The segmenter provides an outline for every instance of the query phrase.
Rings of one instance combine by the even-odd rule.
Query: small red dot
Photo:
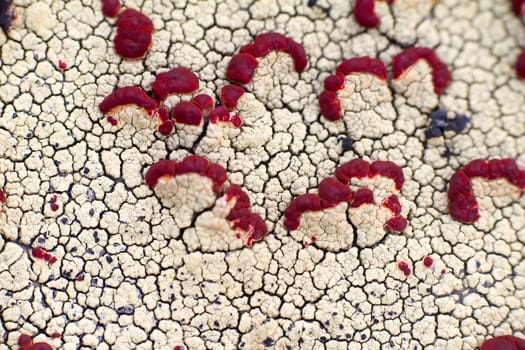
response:
[[[402,261],[398,263],[398,268],[406,275],[404,276],[409,276],[411,274],[411,270],[407,262]]]
[[[426,256],[423,261],[424,266],[425,266],[429,268],[430,267],[434,264],[434,260],[429,256]]]
[[[59,205],[55,203],[51,203],[50,206],[52,211],[57,211],[59,209]]]
[[[316,242],[317,238],[316,236],[312,236],[311,239],[312,243],[315,242]]]
[[[118,121],[114,118],[110,116],[109,117],[108,115],[107,120],[112,126],[116,126],[118,123]]]
[[[61,338],[61,334],[58,332],[54,332],[49,336],[53,339],[57,339]]]
[[[67,63],[61,60],[59,60],[57,65],[60,70],[64,70],[67,69]]]

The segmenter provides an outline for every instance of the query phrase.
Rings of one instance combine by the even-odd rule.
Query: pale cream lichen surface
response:
[[[177,345],[201,349],[476,349],[486,337],[509,334],[525,337],[525,200],[503,184],[474,182],[482,218],[474,226],[456,222],[448,215],[447,182],[455,171],[473,159],[512,158],[525,168],[525,84],[517,79],[512,65],[525,42],[525,24],[510,11],[510,1],[396,0],[391,8],[383,1],[375,6],[382,21],[378,29],[364,30],[352,18],[353,1],[319,1],[313,6],[298,0],[224,2],[123,1],[124,6],[139,9],[154,21],[153,45],[143,61],[123,61],[113,52],[114,20],[102,17],[100,0],[42,1],[15,0],[19,18],[9,34],[0,33],[0,186],[8,197],[0,212],[0,350],[15,349],[21,331],[60,349],[172,349]],[[238,129],[220,123],[188,128],[177,125],[173,134],[164,138],[151,127],[130,123],[114,128],[98,110],[98,103],[118,86],[136,85],[149,92],[155,74],[181,65],[194,71],[200,79],[200,91],[219,96],[229,59],[258,34],[271,31],[283,33],[304,46],[310,63],[302,74],[295,73],[290,57],[278,52],[261,59],[252,84],[235,109],[245,123]],[[366,226],[383,228],[378,206],[348,216],[345,203],[321,214],[306,213],[302,230],[291,234],[283,228],[283,212],[294,197],[315,190],[324,177],[333,176],[336,167],[358,156],[368,161],[389,160],[402,167],[406,182],[397,194],[409,224],[405,232],[363,234]],[[204,156],[228,170],[228,183],[239,184],[250,197],[252,211],[265,219],[270,234],[249,248],[239,243],[224,218],[228,209],[220,195],[211,194],[208,182],[199,192],[177,181],[177,191],[151,190],[144,182],[144,170],[160,159],[180,160],[192,152]],[[382,82],[368,75],[347,75],[347,89],[341,92],[344,110],[342,122],[330,123],[321,116],[317,101],[325,79],[343,59],[366,55],[382,59],[390,71],[393,57],[410,45],[432,47],[451,71],[452,81],[442,96],[434,95],[429,65],[421,60],[396,81]],[[472,117],[467,129],[435,143],[424,140],[430,111],[437,107]],[[59,259],[51,265],[30,255],[32,247],[41,247]],[[406,277],[396,264],[406,261],[412,272]],[[342,136],[353,137],[351,149],[343,149]],[[49,209],[51,195],[57,194],[58,211]],[[372,183],[376,196],[389,192]],[[430,268],[422,264],[427,255],[435,261]],[[69,66],[63,71],[57,68],[59,58]],[[320,243],[303,244],[315,234]]]

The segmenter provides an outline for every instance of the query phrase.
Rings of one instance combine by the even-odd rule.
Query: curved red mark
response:
[[[163,100],[167,98],[169,94],[183,94],[195,92],[199,87],[199,80],[196,74],[184,67],[178,67],[157,75],[155,80],[151,87],[154,97],[158,100]]]
[[[354,73],[367,73],[372,74],[380,79],[385,80],[386,78],[386,68],[384,64],[381,60],[365,56],[348,59],[340,63],[336,69],[336,73],[327,77],[324,82],[324,86],[325,90],[319,95],[319,104],[321,112],[326,119],[333,121],[341,119],[342,115],[341,103],[337,96],[336,92],[343,89],[345,86],[345,76]]]
[[[203,119],[203,115],[201,109],[193,103],[185,101],[181,101],[175,105],[175,106],[172,110],[172,118],[178,123],[196,126],[200,125]]]
[[[284,224],[285,228],[289,230],[296,230],[299,226],[300,218],[303,213],[309,211],[320,211],[322,207],[320,199],[318,195],[314,194],[304,194],[300,195],[293,199],[284,212],[285,219]]]
[[[201,111],[205,112],[209,112],[213,107],[213,99],[210,95],[206,94],[198,94],[192,98],[191,102],[201,109]]]
[[[404,181],[404,175],[401,168],[394,163],[390,161],[382,161],[378,160],[373,162],[370,166],[368,177],[372,178],[378,175],[392,179],[395,183],[396,190],[400,190],[402,188]]]
[[[145,175],[145,182],[149,187],[153,188],[161,177],[173,177],[179,175],[191,173],[195,173],[203,176],[207,176],[213,183],[213,191],[217,193],[220,192],[224,183],[227,179],[227,174],[225,169],[217,163],[211,163],[204,157],[197,155],[189,155],[180,162],[176,162],[172,160],[160,160],[149,167]]]
[[[359,188],[354,194],[350,207],[354,208],[358,208],[362,205],[369,204],[374,204],[375,202],[373,193],[370,189],[364,188]]]
[[[105,114],[112,114],[113,109],[129,105],[135,105],[140,108],[144,109],[150,116],[157,107],[157,102],[147,95],[141,88],[134,86],[127,86],[125,87],[120,87],[105,98],[99,105],[100,111]]]
[[[232,109],[236,107],[237,103],[240,98],[246,91],[241,86],[229,84],[221,87],[220,99],[223,105],[227,107],[228,109]]]
[[[116,17],[116,16],[118,12],[121,7],[121,4],[119,0],[102,0],[102,11],[105,17],[106,16],[112,18]]]
[[[336,168],[335,172],[335,176],[342,182],[346,184],[350,182],[351,178],[362,178],[368,176],[370,169],[368,162],[359,158],[356,158]]]
[[[340,182],[336,179],[332,177],[328,177],[320,182],[318,188],[319,197],[321,198],[321,205],[323,209],[333,207],[338,204],[342,202],[349,202],[352,197],[352,191],[344,184]]]
[[[117,33],[114,39],[114,46],[117,54],[126,59],[137,59],[143,57],[146,53],[152,42],[152,34],[154,29],[152,21],[147,16],[136,10],[128,8],[121,13],[116,22],[117,29]]]
[[[250,212],[250,200],[248,195],[238,185],[232,184],[225,191],[227,201],[234,199],[236,200],[234,206],[227,215],[226,219],[232,223],[232,228],[241,230],[250,233],[246,241],[246,246],[251,246],[253,242],[262,240],[268,233],[266,224],[260,215]]]
[[[50,263],[51,264],[55,263],[57,260],[57,258],[43,249],[39,247],[34,247],[36,248],[32,248],[31,252],[32,256],[38,259],[40,259]]]
[[[354,17],[357,22],[362,26],[366,28],[371,28],[379,26],[379,19],[375,13],[374,8],[374,0],[356,0],[353,11]]]
[[[242,84],[248,84],[252,79],[256,69],[258,65],[258,61],[252,54],[246,53],[239,53],[232,57],[227,67],[226,74],[226,79],[235,82]]]
[[[432,68],[432,75],[434,88],[434,92],[439,95],[441,95],[450,82],[451,75],[446,65],[440,60],[432,49],[421,47],[413,47],[404,50],[393,58],[392,67],[394,79],[398,79],[407,69],[413,65],[420,59],[425,59]]]
[[[525,350],[525,340],[511,335],[504,335],[493,338],[485,340],[481,346],[479,350]]]
[[[515,69],[516,73],[520,79],[525,79],[525,50],[522,50],[522,51],[518,57],[515,64]]]
[[[516,162],[512,159],[494,159],[487,161],[478,159],[470,162],[464,167],[457,170],[450,179],[448,192],[449,206],[449,214],[456,220],[466,223],[472,223],[478,220],[480,216],[477,202],[472,189],[471,177],[480,177],[488,180],[501,179],[505,179],[522,191],[525,187],[525,171],[518,168]]]
[[[403,272],[405,276],[409,276],[411,274],[411,270],[407,262],[403,261],[400,261],[398,264],[398,268]]]
[[[525,2],[525,0],[512,0],[512,9],[515,15],[519,17],[523,16],[522,15],[523,9],[523,5]]]

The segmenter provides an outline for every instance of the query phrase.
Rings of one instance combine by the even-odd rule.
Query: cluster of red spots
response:
[[[353,11],[354,17],[357,22],[362,26],[366,28],[373,28],[378,26],[380,21],[374,10],[375,6],[375,0],[356,0]],[[387,0],[388,4],[393,4],[394,0]]]
[[[226,72],[226,79],[236,84],[245,85],[250,84],[258,66],[257,58],[261,58],[266,56],[272,51],[277,51],[284,52],[290,55],[294,62],[294,69],[299,73],[303,72],[307,64],[307,57],[303,47],[292,39],[276,32],[270,32],[257,35],[251,44],[246,45],[241,48],[239,53],[233,56],[229,62]],[[245,89],[241,86],[232,84],[222,87],[220,94],[221,103],[230,111],[235,108],[240,97],[245,93]],[[241,120],[238,116],[235,118],[218,118],[210,119],[211,123],[222,122],[230,122],[238,128],[241,124]],[[220,116],[225,117],[225,113],[220,110]]]
[[[180,162],[176,162],[172,160],[161,160],[153,164],[147,171],[145,177],[145,181],[148,186],[152,188],[156,185],[159,179],[163,177],[167,177],[172,178],[179,175],[193,173],[208,177],[213,183],[213,190],[215,193],[219,193],[227,179],[227,175],[225,169],[217,163],[211,163],[204,157],[197,155],[189,155]]]
[[[116,17],[118,12],[121,8],[121,4],[119,0],[102,0],[102,11],[105,17],[106,16],[112,18]]]
[[[218,106],[212,110],[209,114],[209,119],[211,123],[226,122],[231,124],[236,127],[241,127],[242,121],[240,117],[237,113],[231,112],[224,106]]]
[[[479,159],[470,162],[464,167],[457,170],[451,178],[448,191],[449,207],[450,215],[456,220],[466,223],[472,223],[478,220],[480,216],[476,199],[473,192],[471,178],[478,177],[488,180],[505,179],[521,191],[525,188],[525,171],[518,168],[516,162],[512,159],[494,159],[487,161]]]
[[[44,342],[41,342],[33,343],[32,337],[26,334],[21,334],[18,340],[19,350],[53,350],[53,348],[48,344]]]
[[[232,229],[239,229],[245,232],[249,232],[249,236],[246,240],[246,244],[249,248],[253,242],[262,240],[268,233],[266,224],[260,215],[259,215],[250,211],[250,200],[247,194],[237,184],[232,184],[224,192],[227,201],[235,200],[235,204],[228,214],[226,219],[232,223]]]
[[[191,125],[200,125],[202,121],[204,113],[208,113],[213,106],[213,99],[209,96],[205,94],[200,94],[194,97],[191,102],[181,101],[173,108],[171,118],[168,110],[162,106],[162,101],[172,94],[187,94],[195,92],[199,87],[199,81],[197,76],[187,68],[177,67],[163,73],[158,74],[152,86],[152,93],[155,99],[149,96],[145,91],[138,87],[132,86],[120,87],[109,95],[100,103],[99,108],[102,113],[109,115],[108,120],[114,127],[119,122],[112,116],[128,105],[133,105],[145,111],[146,114],[157,119],[159,123],[157,130],[164,135],[169,135],[173,130],[173,118],[176,122]]]
[[[327,120],[336,121],[342,118],[342,112],[341,103],[337,96],[337,92],[345,88],[345,76],[350,74],[361,73],[371,74],[382,80],[386,80],[387,76],[386,68],[383,62],[378,59],[363,56],[349,59],[342,62],[336,69],[335,74],[327,76],[324,82],[324,90],[319,97],[319,106],[322,114]],[[438,95],[442,93],[450,81],[451,76],[449,71],[445,64],[440,60],[432,49],[419,47],[406,49],[394,57],[392,62],[393,78],[398,79],[403,73],[420,59],[424,59],[429,63],[432,68],[434,91]]]
[[[405,276],[409,276],[411,273],[411,269],[408,263],[404,261],[400,261],[397,266],[403,272]]]
[[[60,59],[59,58],[57,65],[57,67],[61,70],[66,70],[68,66],[66,62]]]
[[[450,82],[451,76],[450,72],[447,67],[437,56],[433,49],[422,47],[415,47],[411,48],[407,48],[393,58],[392,67],[393,75],[394,79],[398,79],[407,69],[416,63],[419,59],[425,59],[432,69],[432,75],[434,88],[434,92],[439,95],[441,95]]]
[[[57,260],[57,258],[43,249],[39,247],[34,247],[36,248],[32,248],[31,253],[34,258],[40,259],[46,261],[51,264],[55,263]]]
[[[525,350],[525,339],[519,338],[515,336],[508,335],[504,335],[493,338],[485,340],[481,345],[480,350]]]
[[[401,168],[394,163],[389,161],[375,161],[370,164],[366,161],[359,158],[356,158],[338,167],[335,172],[335,177],[329,177],[320,182],[318,189],[318,194],[303,194],[293,199],[284,212],[285,217],[284,224],[285,228],[289,230],[295,230],[299,227],[301,215],[308,211],[318,211],[333,207],[342,202],[348,202],[351,208],[356,208],[366,204],[375,204],[373,192],[367,188],[358,188],[353,195],[351,190],[348,186],[352,178],[372,178],[379,175],[393,180],[395,184],[395,189],[399,192],[404,182],[404,176]],[[395,215],[387,221],[383,228],[387,231],[402,232],[407,226],[407,220],[400,215],[401,211],[401,206],[396,195],[391,195],[383,201],[382,206],[390,210]]]
[[[367,73],[372,74],[383,80],[386,80],[386,68],[384,64],[381,60],[365,56],[361,57],[357,57],[343,61],[336,69],[336,73],[327,77],[324,82],[324,86],[325,90],[319,95],[319,103],[321,112],[326,119],[333,121],[339,120],[342,116],[341,104],[337,96],[337,91],[342,90],[345,86],[345,76],[354,73]]]
[[[59,205],[57,203],[57,199],[58,199],[57,195],[52,195],[50,200],[49,203],[52,211],[57,211],[59,209]]]

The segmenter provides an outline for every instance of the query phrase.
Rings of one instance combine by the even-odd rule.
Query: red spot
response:
[[[479,350],[525,350],[525,340],[514,336],[508,335],[505,335],[485,340],[481,346]]]
[[[54,332],[49,336],[53,339],[59,339],[61,338],[61,334],[58,332]]]
[[[248,53],[239,53],[232,57],[228,65],[226,72],[226,79],[242,84],[248,84],[252,79],[256,69],[258,65],[257,59],[252,55]]]
[[[44,342],[38,342],[33,344],[27,349],[30,350],[53,350],[53,348],[48,344]]]
[[[147,16],[136,10],[128,8],[121,13],[116,22],[117,28],[117,33],[114,39],[114,46],[117,54],[126,59],[135,59],[142,58],[146,53],[152,42],[153,22]]]
[[[106,16],[112,18],[116,17],[117,14],[121,6],[121,4],[119,0],[102,0],[102,11],[105,17]]]
[[[346,60],[339,64],[339,65],[336,69],[337,74],[347,75],[355,73],[367,73],[372,74],[379,78],[379,79],[386,80],[386,68],[384,64],[381,60],[373,58],[366,56],[357,57]]]
[[[411,274],[411,270],[407,262],[401,261],[398,264],[398,268],[403,272],[405,276],[409,276]]]
[[[80,273],[75,277],[75,281],[79,281],[79,282],[84,280],[85,276],[84,273]]]
[[[157,107],[156,101],[149,97],[141,88],[133,86],[128,86],[124,87],[120,87],[109,95],[100,103],[99,108],[102,113],[112,115],[116,109],[129,105],[134,105],[144,110],[151,115]],[[114,124],[110,121],[111,125],[116,125],[116,123]]]
[[[321,205],[323,209],[333,207],[338,204],[342,202],[348,202],[351,200],[352,194],[351,190],[344,184],[340,182],[336,179],[332,177],[329,177],[323,180],[322,180],[318,187],[319,196],[321,199]]]
[[[218,106],[209,113],[208,117],[211,123],[215,124],[221,122],[229,122],[236,127],[241,127],[242,121],[238,114],[236,113],[231,114],[225,106]]]
[[[320,199],[317,195],[313,194],[303,194],[293,199],[284,212],[285,218],[284,225],[287,230],[296,230],[299,226],[300,218],[303,213],[307,211],[321,211],[321,204]]]
[[[320,110],[325,118],[331,121],[336,121],[342,118],[342,110],[341,105],[336,93],[328,90],[324,90],[319,97],[319,104]]]
[[[396,215],[400,214],[402,208],[398,198],[396,195],[391,195],[385,199],[382,204],[382,206],[387,208],[389,209]]]
[[[344,88],[345,84],[345,79],[344,75],[340,74],[335,74],[327,77],[324,82],[324,86],[325,90],[327,90],[335,92]]]
[[[522,51],[519,55],[516,61],[515,66],[516,73],[520,79],[525,79],[525,50],[522,50]]]
[[[240,87],[241,86],[229,84],[222,87],[220,95],[220,99],[223,105],[225,105],[228,109],[232,109],[236,107],[237,103],[240,98],[245,92],[244,88]]]
[[[366,28],[371,28],[379,26],[379,19],[374,11],[374,0],[356,0],[353,11],[354,17],[357,22],[362,26]]]
[[[445,64],[440,60],[432,49],[421,47],[413,47],[404,50],[393,58],[392,67],[394,79],[398,79],[407,69],[413,65],[420,59],[425,59],[432,69],[432,75],[434,88],[434,92],[440,96],[449,83],[451,78],[451,74]]]
[[[32,248],[31,253],[33,256],[35,258],[47,261],[51,264],[55,263],[57,260],[57,258],[43,249],[39,247],[36,247]]]
[[[21,334],[18,339],[18,345],[22,348],[26,348],[32,344],[32,337],[26,334]]]
[[[53,195],[50,200],[50,206],[52,211],[57,211],[59,209],[59,205],[55,202],[57,202],[57,195]]]
[[[522,15],[523,9],[523,5],[525,2],[525,0],[512,0],[512,9],[515,15],[519,17],[523,16]]]
[[[177,123],[190,125],[197,126],[201,124],[203,118],[202,111],[194,104],[190,102],[185,101],[181,101],[172,109],[172,117]]]
[[[178,345],[177,345],[172,349],[175,350],[184,350],[182,346]]]
[[[68,68],[67,63],[61,60],[58,60],[57,66],[60,70],[64,70]]]
[[[355,191],[353,199],[351,203],[351,208],[356,208],[362,206],[360,205],[369,204],[374,204],[375,202],[373,192],[369,189],[365,188],[361,188],[356,191]]]
[[[145,176],[145,180],[146,184],[150,187],[154,187],[157,183],[160,178],[165,176],[168,177],[173,177],[175,174],[175,161],[169,160],[160,160],[152,165],[147,171]]]
[[[183,67],[178,67],[157,75],[155,80],[151,87],[154,97],[158,100],[165,100],[169,94],[183,94],[195,92],[199,87],[199,78],[190,70]]]
[[[338,167],[335,172],[335,176],[342,182],[346,184],[349,184],[351,178],[363,178],[368,176],[370,169],[369,163],[366,161],[359,158],[356,158]]]
[[[405,230],[408,225],[408,224],[407,220],[403,217],[398,215],[389,219],[384,226],[384,230],[388,232],[401,232]]]
[[[493,159],[488,161],[480,160],[474,160],[470,162],[463,168],[458,169],[450,179],[448,193],[450,215],[456,220],[466,223],[472,223],[479,219],[479,214],[478,205],[472,189],[471,177],[480,177],[489,180],[504,178],[522,191],[525,187],[525,171],[518,168],[516,162],[512,159]]]
[[[401,168],[393,162],[389,161],[374,161],[370,166],[370,168],[368,176],[372,178],[378,175],[392,179],[395,183],[396,190],[400,190],[402,188],[404,181],[404,175]]]
[[[250,200],[248,195],[236,184],[232,184],[225,190],[225,194],[227,201],[235,199],[234,207],[231,209],[226,218],[228,221],[232,222],[232,229],[239,229],[250,233],[247,239],[246,244],[247,246],[251,246],[253,242],[262,240],[268,233],[267,227],[263,219],[257,214],[250,211]]]
[[[4,192],[0,189],[0,204],[3,203],[7,202],[6,201],[6,197]]]
[[[225,169],[220,165],[216,163],[211,163],[207,171],[207,175],[213,182],[213,189],[215,193],[219,193],[221,190],[224,183],[226,182],[227,178],[227,174]]]
[[[240,53],[248,53],[257,58],[265,57],[270,51],[279,51],[287,53],[291,56],[294,62],[294,69],[300,73],[306,68],[307,62],[307,57],[303,46],[296,42],[292,39],[288,38],[281,34],[273,32],[259,34],[252,43],[245,46],[240,49]]]
[[[158,131],[163,135],[170,135],[173,130],[174,126],[172,121],[170,120],[169,120],[162,123],[158,126]]]
[[[444,270],[443,268],[440,273],[442,275],[444,275],[446,272],[445,268]]]
[[[41,342],[33,343],[32,339],[29,335],[25,334],[21,334],[18,340],[19,350],[53,350],[53,348],[48,344],[44,342]]]
[[[198,94],[192,98],[191,102],[201,109],[201,111],[205,112],[209,112],[213,107],[213,98],[207,94]]]
[[[427,256],[423,259],[423,263],[425,267],[429,268],[434,264],[434,260],[429,256]]]
[[[311,239],[312,243],[316,242],[317,238],[316,236],[312,236]]]
[[[106,119],[112,126],[116,126],[118,125],[118,121],[114,118],[110,116],[109,115]]]

